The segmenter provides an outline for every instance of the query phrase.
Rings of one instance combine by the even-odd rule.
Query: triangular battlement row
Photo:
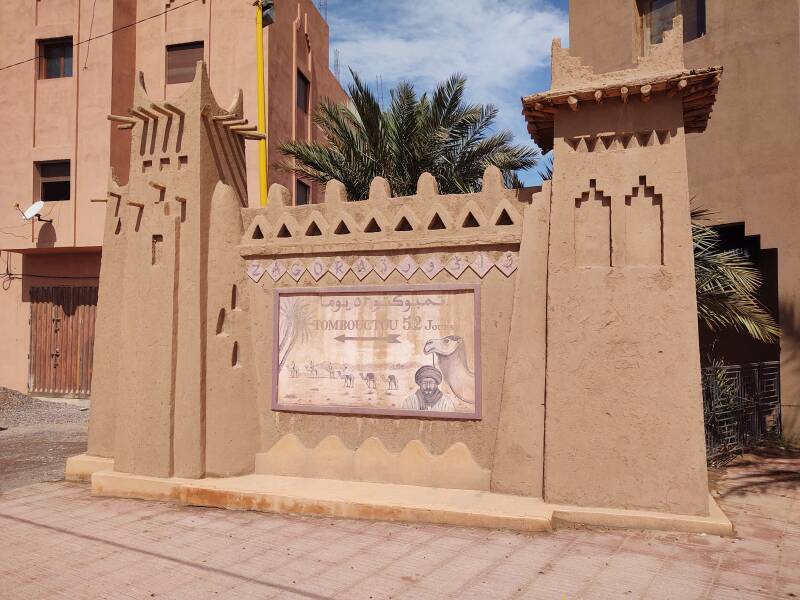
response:
[[[435,178],[430,173],[423,173],[419,178],[416,195],[393,198],[388,181],[378,176],[371,182],[369,199],[356,202],[347,201],[345,187],[335,179],[326,184],[324,204],[292,206],[290,191],[278,184],[271,185],[267,208],[242,210],[245,228],[240,247],[242,256],[266,255],[271,254],[319,252],[321,246],[334,246],[338,249],[353,244],[369,244],[387,248],[421,244],[458,246],[506,243],[519,243],[522,225],[522,215],[529,202],[520,196],[519,190],[505,189],[501,172],[497,167],[489,166],[484,173],[482,190],[476,193],[440,195]]]

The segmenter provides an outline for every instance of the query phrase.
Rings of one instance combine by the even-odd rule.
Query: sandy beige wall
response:
[[[783,332],[781,343],[781,371],[783,426],[788,437],[800,436],[800,277],[800,246],[797,235],[800,219],[796,207],[800,178],[800,161],[796,149],[800,134],[800,123],[795,112],[800,98],[800,7],[796,0],[776,0],[771,2],[707,0],[707,35],[683,44],[687,68],[721,64],[725,70],[707,132],[687,137],[690,194],[700,205],[718,212],[720,222],[745,222],[746,234],[761,236],[761,248],[778,248],[780,322]],[[633,0],[602,2],[575,0],[570,1],[570,36],[572,51],[602,72],[624,66],[627,55],[636,56],[642,43],[637,40],[628,47]]]
[[[104,204],[90,202],[106,195],[109,163],[122,184],[128,182],[130,131],[120,131],[105,118],[108,113],[126,114],[132,102],[135,67],[145,70],[148,88],[154,98],[164,98],[164,54],[166,44],[205,40],[213,87],[224,105],[230,103],[239,88],[244,88],[247,117],[255,124],[257,112],[255,75],[253,7],[248,3],[207,0],[81,46],[73,53],[73,78],[37,80],[33,61],[4,71],[0,95],[0,125],[7,148],[13,148],[0,163],[0,195],[8,200],[0,209],[0,250],[101,245],[103,237]],[[277,25],[264,31],[269,51],[271,157],[279,158],[278,143],[293,138],[295,121],[294,74],[300,59],[312,83],[312,104],[324,95],[344,99],[344,94],[328,69],[328,28],[310,0],[279,4]],[[38,0],[34,2],[0,2],[0,54],[10,62],[35,56],[37,39],[72,35],[75,41],[94,35],[164,11],[163,0],[119,0],[93,3],[87,0]],[[46,205],[43,214],[54,223],[23,223],[14,203],[25,209],[40,196],[34,181],[34,161],[71,159],[73,199]],[[19,386],[27,379],[27,330],[20,328],[10,345],[9,359],[0,372],[0,384]],[[247,144],[248,194],[254,205],[258,203],[258,172],[256,144]],[[269,177],[294,188],[291,176],[273,170]],[[169,97],[177,97],[187,86],[175,86]],[[296,20],[299,31],[296,45],[291,44]]]
[[[248,281],[255,336],[256,361],[259,365],[258,402],[262,417],[261,450],[267,450],[284,435],[293,431],[307,447],[314,447],[326,436],[332,434],[339,436],[347,447],[354,449],[371,436],[379,437],[390,452],[400,452],[409,441],[420,438],[432,453],[441,454],[455,442],[461,441],[467,444],[480,466],[491,467],[498,421],[516,278],[516,273],[508,277],[494,268],[482,279],[469,269],[457,279],[443,270],[431,280],[420,269],[407,281],[398,271],[393,272],[385,281],[373,271],[360,281],[351,270],[340,282],[329,272],[316,283],[307,271],[297,283],[285,275],[280,281],[280,288],[368,285],[381,286],[430,283],[481,283],[481,321],[483,412],[483,420],[457,422],[440,420],[398,419],[281,413],[271,411],[272,370],[273,290],[276,286],[267,275],[257,284]],[[440,202],[447,207],[447,218],[452,225],[470,197],[446,196],[440,198],[432,197],[426,202],[416,197],[404,203],[392,199],[392,210],[383,203],[375,204],[371,201],[345,205],[342,210],[349,214],[350,222],[366,225],[371,214],[382,214],[378,218],[390,232],[400,206],[406,206],[421,217],[433,210],[433,202]],[[362,255],[369,257],[385,255],[396,261],[410,250],[381,250],[365,239],[355,252],[339,252],[347,260]],[[291,218],[303,228],[313,208],[291,210]],[[412,252],[420,265],[426,256],[441,253],[441,248],[424,249],[428,242]],[[503,196],[491,197],[488,207],[476,194],[486,216],[491,215],[494,206]],[[339,219],[332,216],[325,217],[332,229]],[[334,256],[321,247],[319,255],[329,259]],[[384,245],[386,234],[374,234]],[[489,245],[480,250],[508,249]],[[269,220],[275,225],[282,217],[277,215]],[[477,251],[477,248],[460,248],[460,251]],[[328,205],[320,208],[327,214]]]
[[[167,44],[203,41],[213,91],[220,104],[227,107],[240,88],[244,93],[245,117],[253,124],[257,123],[257,106],[254,8],[247,3],[232,3],[221,0],[210,0],[204,4],[196,4],[138,26],[136,53],[138,68],[144,72],[149,94],[155,99],[174,98],[184,92],[188,84],[165,85],[165,48]],[[304,138],[296,107],[296,73],[300,68],[312,83],[312,106],[325,96],[344,101],[345,95],[329,69],[328,26],[310,0],[293,0],[277,4],[275,25],[264,29],[269,116],[269,182],[283,184],[294,194],[294,177],[276,168],[275,164],[282,159],[278,147],[285,141]],[[258,150],[256,143],[247,146],[248,195],[251,206],[258,206],[259,190]],[[139,19],[163,11],[163,3],[158,0],[138,0]],[[311,139],[318,139],[319,133],[308,118],[305,132]],[[315,201],[321,201],[321,188],[314,187]]]
[[[240,285],[246,271],[235,247],[241,236],[241,210],[245,197],[237,193],[244,162],[244,141],[214,117],[224,112],[215,104],[205,72],[202,68],[184,96],[167,104],[156,104],[137,83],[134,102],[139,119],[133,131],[130,180],[127,186],[111,185],[106,206],[105,259],[98,311],[96,355],[89,434],[89,453],[114,458],[117,470],[152,476],[202,477],[207,474],[230,474],[252,471],[258,436],[256,415],[238,409],[238,402],[254,402],[249,380],[254,365],[232,372],[228,334],[239,336],[243,354],[252,362],[244,328],[248,321],[233,313],[243,308],[227,306],[232,314],[226,335],[212,339],[207,333],[214,330],[220,302],[232,303],[232,285]],[[207,398],[212,394],[211,422],[207,422]],[[213,302],[214,319],[207,313],[209,302]],[[240,104],[230,119],[241,118]],[[206,461],[209,446],[215,452]],[[209,364],[216,370],[209,378]],[[249,436],[243,427],[252,427]]]
[[[597,72],[614,71],[633,67],[640,50],[640,26],[638,22],[638,11],[635,0],[569,0],[569,45],[572,55],[583,57],[585,64],[594,66]]]
[[[277,445],[288,448],[298,444],[319,458],[328,452],[349,454],[337,463],[336,475],[346,479],[364,477],[360,455],[369,456],[373,446],[381,445],[379,456],[402,455],[401,462],[420,449],[423,456],[440,456],[463,446],[469,459],[460,464],[474,474],[461,484],[485,489],[541,497],[544,372],[544,312],[549,194],[535,194],[530,205],[516,198],[516,192],[500,189],[499,172],[492,174],[483,193],[463,196],[437,196],[427,187],[415,197],[392,199],[374,193],[369,201],[283,209],[272,203],[265,213],[246,211],[242,253],[254,259],[292,261],[296,256],[308,263],[318,256],[328,261],[339,255],[350,264],[362,255],[377,265],[376,257],[385,256],[397,263],[409,252],[420,265],[429,258],[456,252],[466,254],[470,263],[478,251],[523,253],[525,262],[508,275],[493,267],[482,277],[469,268],[457,277],[443,269],[431,279],[420,269],[407,280],[396,270],[384,280],[374,270],[360,280],[351,270],[340,281],[328,272],[317,281],[306,271],[296,283],[287,273],[276,283],[266,274],[258,282],[248,281],[258,374],[257,401],[260,413],[260,450],[267,453]],[[379,287],[450,283],[480,284],[481,386],[482,417],[477,420],[297,413],[272,410],[274,289],[317,288],[370,285]],[[475,211],[481,226],[473,229],[461,227],[467,210]],[[443,217],[447,230],[426,230],[434,211]],[[395,232],[394,225],[406,214],[416,232]],[[382,475],[396,481],[423,481],[405,471]],[[504,206],[512,216],[513,226],[493,225]],[[312,219],[320,223],[321,237],[302,237]],[[381,226],[383,232],[361,233],[373,217]],[[293,238],[274,239],[284,222],[293,233]],[[351,234],[332,234],[340,220],[347,223]],[[354,472],[342,468],[362,446],[355,459]],[[263,239],[251,239],[256,225],[261,223]],[[510,339],[513,343],[515,359],[507,364]],[[294,474],[311,473],[300,464]],[[420,187],[432,180],[427,174],[420,179]],[[290,434],[298,441],[288,442],[286,436]],[[289,474],[283,464],[281,474]]]
[[[548,278],[547,379],[545,438],[545,498],[548,502],[654,510],[690,514],[708,514],[698,338],[681,99],[659,95],[646,104],[637,100],[583,106],[578,113],[562,113],[557,120]],[[650,132],[654,129],[668,132],[663,142],[651,132],[647,146],[637,143],[623,151],[617,141],[608,149],[599,141],[590,153],[565,141],[573,137],[608,132]]]
[[[101,294],[97,352],[102,358],[95,373],[90,453],[111,439],[116,471],[160,477],[200,477],[248,472],[460,487],[544,498],[555,503],[656,510],[695,515],[708,514],[685,153],[681,98],[658,94],[646,101],[588,103],[579,111],[558,113],[555,180],[533,196],[503,189],[500,170],[488,167],[479,193],[440,196],[433,176],[421,175],[414,197],[392,198],[387,181],[376,177],[364,202],[347,202],[342,184],[329,182],[323,205],[292,207],[289,190],[274,184],[266,209],[244,208],[244,195],[237,196],[245,142],[227,125],[242,113],[221,114],[201,68],[196,81],[174,105],[155,103],[137,87],[131,183],[125,190],[113,190],[106,208],[108,245],[104,274],[122,285]],[[461,326],[476,326],[480,336],[478,377],[461,361],[462,382],[480,387],[480,413],[449,420],[422,411],[366,413],[340,403],[331,408],[306,402],[302,410],[273,404],[276,323],[274,290],[323,290],[355,286],[400,287],[428,283],[469,285],[480,289],[480,312]],[[422,268],[405,277],[397,270],[359,272],[359,258],[389,257],[399,267],[406,253]],[[341,278],[326,270],[338,256],[350,265]],[[164,124],[177,116],[184,126],[177,142]],[[323,351],[304,339],[298,358]],[[454,253],[464,254],[466,271],[448,265]],[[365,360],[356,358],[351,363],[360,380],[377,379],[358,370]],[[476,261],[480,251],[493,254],[485,272]],[[569,142],[603,133],[602,143]],[[327,261],[325,272],[311,274],[317,258]],[[321,392],[298,384],[291,394]],[[371,349],[375,339],[350,339]],[[424,343],[465,343],[451,338]],[[330,354],[339,354],[336,337]]]

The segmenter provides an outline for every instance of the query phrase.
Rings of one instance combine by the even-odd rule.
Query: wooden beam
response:
[[[150,118],[155,121],[159,120],[160,118],[159,114],[156,113],[152,111],[147,108],[143,107],[139,106],[141,107],[137,107],[137,110]]]
[[[716,82],[701,81],[699,84],[693,85],[689,87],[685,90],[688,94],[692,94],[703,91],[708,90],[714,90],[718,89],[718,83]]]
[[[652,89],[652,85],[648,84],[640,87],[641,98],[642,102],[649,102],[651,97],[650,96]]]
[[[687,79],[682,79],[677,82],[677,84],[668,92],[668,96],[672,97],[676,95],[676,94],[685,90],[688,84]]]
[[[133,129],[134,125],[133,123],[127,123],[125,124],[121,124],[117,125],[117,129],[120,130],[124,130]]]
[[[715,96],[717,89],[709,89],[701,91],[691,94],[683,95],[683,100],[684,104],[692,103],[694,101],[711,96]]]
[[[629,94],[629,90],[627,87],[623,86],[620,89],[620,96],[624,105],[628,103]]]
[[[691,120],[700,118],[701,119],[707,119],[710,113],[711,112],[705,109],[694,111],[684,114],[684,123]]]
[[[168,119],[172,119],[174,115],[172,113],[161,106],[157,104],[153,103],[151,103],[151,108],[155,111],[163,115]]]
[[[107,120],[121,123],[134,125],[133,124],[137,123],[136,119],[130,117],[122,116],[111,114],[107,115]]]
[[[180,116],[184,116],[185,112],[184,111],[173,104],[169,102],[164,102],[163,105],[164,107]]]
[[[237,131],[236,134],[245,139],[252,140],[266,140],[268,136],[264,133],[261,133],[256,131],[250,132],[241,131]]]
[[[537,101],[534,105],[534,110],[542,113],[555,114],[559,111],[554,107],[545,105]]]
[[[227,113],[219,115],[213,116],[211,118],[212,121],[229,121],[237,119],[237,116],[233,114]]]
[[[553,120],[553,114],[548,112],[543,112],[526,108],[523,112],[524,115],[533,118],[531,119],[548,120]]]
[[[573,112],[577,112],[579,109],[579,101],[577,97],[573,96],[569,96],[567,100],[567,102],[570,108]]]
[[[602,90],[597,89],[594,93],[594,97],[595,101],[598,105],[602,103],[603,94]]]
[[[701,102],[691,105],[684,105],[683,109],[684,115],[700,112],[709,112],[714,104],[713,100],[712,102],[699,103]]]
[[[683,108],[684,115],[695,112],[702,111],[707,111],[711,110],[714,104],[713,99],[712,101],[700,102],[690,105],[684,105]]]
[[[149,120],[148,116],[135,109],[129,109],[128,111],[130,115],[134,116],[144,121],[149,121]]]

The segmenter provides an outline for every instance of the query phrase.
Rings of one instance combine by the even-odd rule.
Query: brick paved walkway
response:
[[[427,525],[411,525],[311,518],[184,507],[161,503],[91,497],[87,485],[42,482],[0,495],[0,598],[165,598],[188,599],[215,598],[464,598],[539,598],[555,600],[581,598],[717,599],[800,598],[800,459],[747,460],[729,470],[720,485],[721,504],[735,523],[738,538],[640,532],[561,530],[551,534],[528,534]]]

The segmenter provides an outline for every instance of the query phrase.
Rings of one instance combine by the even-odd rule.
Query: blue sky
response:
[[[496,128],[512,130],[516,143],[531,143],[521,112],[520,96],[549,88],[550,76],[550,47],[552,38],[559,37],[567,44],[568,33],[567,0],[427,0],[413,3],[400,0],[328,0],[328,21],[330,26],[332,63],[335,49],[339,49],[342,85],[347,85],[350,79],[347,67],[351,67],[365,80],[374,84],[379,75],[383,81],[384,100],[388,102],[389,90],[401,79],[410,80],[420,92],[430,89],[456,71],[468,76],[468,101],[494,105],[500,108]],[[535,171],[522,175],[527,184],[539,183]]]

